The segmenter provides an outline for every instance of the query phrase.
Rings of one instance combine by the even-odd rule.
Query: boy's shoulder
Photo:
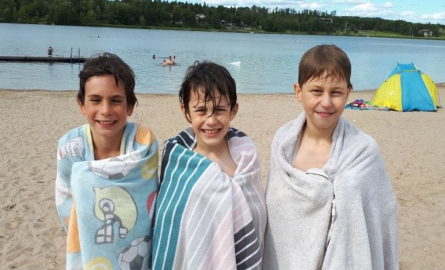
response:
[[[299,133],[300,133],[306,120],[306,117],[304,112],[303,112],[295,118],[289,121],[282,126],[275,132],[274,136],[274,140],[282,141],[285,137],[294,136],[295,136]]]
[[[344,131],[350,141],[354,141],[354,145],[355,145],[359,143],[363,144],[366,147],[372,145],[372,146],[376,146],[377,145],[377,141],[370,135],[366,133],[354,124],[346,119],[342,117],[340,117],[339,122],[341,122],[345,127],[344,126],[345,131]]]
[[[142,144],[151,145],[155,140],[156,142],[156,137],[150,127],[144,124],[132,122],[127,122],[126,128],[131,132],[131,130],[135,130],[135,139],[138,143]]]
[[[242,145],[247,149],[256,150],[256,147],[254,142],[253,141],[247,134],[240,130],[233,127],[230,127],[226,135],[226,139],[230,146],[231,145]]]
[[[238,137],[241,138],[246,137],[248,138],[247,134],[240,130],[233,127],[230,127],[226,135],[227,140],[229,140],[234,137]]]
[[[62,143],[73,139],[77,137],[84,137],[85,133],[85,129],[88,124],[85,124],[72,129],[66,133],[59,139],[59,143]]]

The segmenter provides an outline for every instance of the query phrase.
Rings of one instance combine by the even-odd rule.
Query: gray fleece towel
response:
[[[270,168],[266,192],[266,201],[268,213],[268,226],[266,230],[263,270],[328,269],[399,269],[397,214],[396,209],[396,200],[392,186],[385,169],[384,163],[377,142],[341,117],[334,131],[329,160],[322,169],[314,169],[304,172],[293,167],[294,151],[306,117],[303,112],[298,118],[288,123],[276,132],[271,149]]]

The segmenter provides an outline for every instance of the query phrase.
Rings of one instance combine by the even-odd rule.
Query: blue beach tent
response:
[[[401,111],[437,111],[437,107],[439,106],[439,99],[437,87],[430,77],[426,74],[417,69],[416,65],[412,64],[397,64],[397,65],[382,85],[377,89],[373,98],[370,104],[380,107],[386,107],[392,110]]]

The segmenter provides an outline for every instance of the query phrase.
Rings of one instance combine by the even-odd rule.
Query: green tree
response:
[[[140,25],[142,26],[146,26],[146,21],[144,17],[145,16],[140,16],[139,21]]]
[[[95,25],[97,24],[96,17],[96,15],[94,9],[90,9],[86,14],[82,13],[81,13],[80,17],[80,21],[82,25],[86,25],[90,26]]]
[[[12,0],[6,0],[2,5],[2,9],[0,9],[3,13],[3,21],[6,22],[13,22],[17,21],[17,15],[18,11],[16,3]]]

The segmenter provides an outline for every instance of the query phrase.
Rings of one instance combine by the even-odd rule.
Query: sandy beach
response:
[[[56,174],[56,152],[58,139],[69,130],[85,123],[85,118],[79,111],[75,98],[76,91],[58,92],[42,91],[0,90],[0,150],[0,269],[65,269],[65,234],[56,212],[54,198],[54,185]],[[345,110],[343,116],[378,141],[398,200],[398,214],[401,269],[445,269],[445,107],[435,112],[410,112]],[[256,144],[261,157],[263,181],[265,185],[269,161],[270,144],[276,130],[302,112],[302,107],[296,100],[293,94],[277,94],[273,95],[239,95],[240,110],[232,125],[248,134]],[[150,126],[158,138],[162,150],[163,141],[173,136],[188,125],[180,111],[177,95],[160,95],[138,94],[139,104],[130,120]],[[352,91],[349,102],[359,98],[371,101],[374,91]],[[443,107],[445,101],[445,84],[441,84],[438,88]]]

